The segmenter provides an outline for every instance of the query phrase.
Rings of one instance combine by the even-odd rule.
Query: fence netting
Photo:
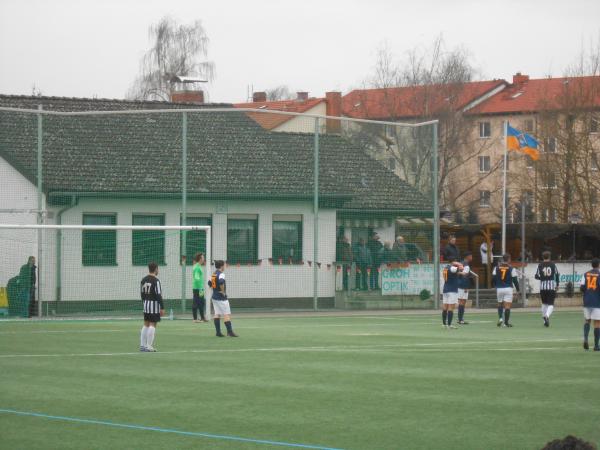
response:
[[[134,112],[131,102],[118,105],[91,102],[87,104],[43,105],[44,113],[0,109],[0,158],[2,173],[0,224],[105,225],[159,226],[172,225],[198,225],[211,227],[210,243],[203,231],[159,230],[0,229],[0,245],[5,258],[0,270],[0,311],[17,316],[41,313],[45,316],[84,314],[140,314],[140,283],[150,261],[157,262],[168,308],[176,317],[187,316],[192,306],[192,260],[197,253],[211,254],[203,276],[215,271],[214,260],[224,260],[228,295],[234,310],[287,310],[433,308],[438,250],[434,244],[434,155],[436,151],[435,124],[407,124],[324,117],[325,110],[301,115],[276,111],[202,107],[167,111],[142,105]],[[29,257],[35,257],[35,279],[26,276]],[[77,114],[49,114],[57,111]],[[163,103],[150,105],[165,108]]]

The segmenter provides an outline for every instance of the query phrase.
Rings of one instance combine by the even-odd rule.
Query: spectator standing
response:
[[[396,238],[393,248],[393,254],[395,262],[403,262],[407,261],[407,250],[405,242],[404,237],[399,235]]]
[[[37,267],[35,264],[35,256],[30,256],[28,262],[31,271],[30,280],[30,287],[29,310],[29,316],[30,318],[36,315],[37,308],[36,307],[36,294],[37,272]]]
[[[344,236],[341,240],[339,247],[339,252],[338,257],[340,258],[340,262],[342,262],[343,282],[343,289],[348,291],[349,275],[348,271],[353,261],[353,254],[352,250],[351,245],[348,238]]]
[[[355,262],[356,260],[357,271],[359,272],[359,276],[357,276],[357,289],[368,290],[367,270],[371,263],[371,254],[369,249],[366,244],[364,238],[359,239],[359,244],[356,249]]]
[[[456,244],[456,238],[454,235],[450,235],[448,243],[444,249],[443,256],[445,261],[460,261],[460,252]]]
[[[488,249],[488,243],[484,240],[481,245],[480,248],[481,263],[484,268],[484,285],[488,287],[488,271],[490,270],[490,266],[493,262],[493,255],[494,241],[490,239],[490,245]],[[489,253],[489,258],[487,257]]]
[[[384,248],[381,242],[378,234],[374,232],[372,235],[368,245],[371,255],[371,260],[370,287],[373,291],[379,289],[379,269],[383,256]]]

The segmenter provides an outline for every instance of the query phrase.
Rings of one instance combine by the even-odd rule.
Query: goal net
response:
[[[18,225],[0,224],[0,246],[4,260],[0,267],[0,284],[3,288],[0,312],[16,317],[48,317],[94,315],[128,316],[141,313],[140,281],[148,272],[148,263],[158,263],[166,314],[172,317],[192,309],[192,265],[195,254],[204,253],[206,261],[211,261],[211,226],[205,225],[170,226],[155,224],[164,220],[163,216],[134,218],[134,222],[143,221],[144,225],[114,225],[116,215],[84,214],[84,225]],[[206,292],[210,264],[202,267],[204,275],[203,284]]]

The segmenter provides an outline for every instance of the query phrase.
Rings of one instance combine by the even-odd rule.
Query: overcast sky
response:
[[[448,47],[462,46],[467,49],[483,78],[510,78],[517,70],[535,77],[562,76],[565,66],[572,62],[583,46],[600,37],[600,0],[507,0],[503,1],[481,0],[307,0],[297,1],[273,0],[176,0],[0,0],[0,94],[31,94],[33,84],[45,95],[57,96],[123,98],[138,71],[140,58],[149,46],[148,26],[168,14],[183,22],[201,19],[210,39],[209,58],[216,64],[216,79],[208,87],[210,101],[227,102],[245,101],[249,85],[258,92],[284,83],[292,89],[309,91],[311,96],[321,96],[329,90],[347,91],[358,86],[373,70],[376,50],[386,41],[393,52],[400,57],[416,46],[428,46],[441,32]]]

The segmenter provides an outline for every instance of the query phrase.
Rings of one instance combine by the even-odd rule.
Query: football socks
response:
[[[584,323],[584,341],[587,342],[588,342],[588,338],[590,330],[590,323],[586,323],[588,322]]]
[[[458,309],[458,321],[461,322],[463,321],[465,309],[465,305],[459,304]]]
[[[146,342],[146,347],[148,348],[152,348],[155,335],[155,327],[148,327]]]
[[[448,311],[443,309],[442,314],[443,325],[446,325],[447,323],[447,319]]]
[[[214,318],[214,324],[217,336],[221,334],[221,327],[220,318]]]

